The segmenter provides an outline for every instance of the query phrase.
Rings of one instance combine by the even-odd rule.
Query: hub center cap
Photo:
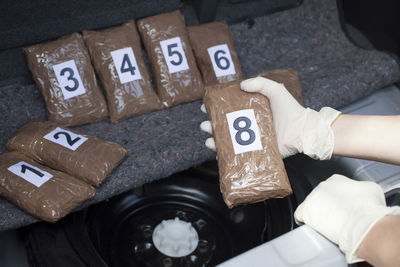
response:
[[[152,237],[154,245],[160,252],[168,256],[173,257],[183,257],[188,255],[192,253],[197,247],[199,240],[197,232],[193,226],[188,222],[183,221],[176,217],[176,219],[164,220],[154,229]]]

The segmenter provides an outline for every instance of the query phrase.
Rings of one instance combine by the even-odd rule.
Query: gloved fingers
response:
[[[207,114],[207,112],[204,104],[202,104],[200,108],[200,109],[203,113]]]
[[[203,131],[208,133],[212,135],[213,134],[212,129],[211,121],[207,120],[208,121],[203,121],[200,125],[200,129]]]
[[[254,78],[246,79],[240,83],[240,88],[245,91],[248,92],[259,92],[262,90],[264,83],[265,78],[260,77],[256,77]]]
[[[214,151],[216,151],[216,147],[214,138],[211,137],[207,139],[205,143],[206,147]]]
[[[256,78],[252,78],[242,81],[240,84],[241,89],[247,92],[257,92],[262,94],[269,98],[273,97],[279,85],[278,83],[272,80],[261,77],[254,77]]]

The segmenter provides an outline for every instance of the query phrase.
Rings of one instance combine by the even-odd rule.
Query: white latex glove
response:
[[[240,82],[241,89],[247,92],[256,92],[265,95],[270,101],[274,124],[277,137],[278,147],[282,157],[285,158],[300,152],[305,154],[315,159],[325,160],[330,159],[333,151],[334,143],[334,138],[331,126],[333,122],[340,114],[340,112],[328,107],[324,107],[318,112],[312,109],[301,106],[286,89],[284,85],[262,77],[256,77]]]
[[[242,81],[240,85],[242,90],[253,93],[257,92],[262,94],[269,98],[273,115],[273,120],[277,138],[278,148],[282,157],[285,158],[298,153],[303,153],[315,159],[325,160],[331,158],[334,146],[334,137],[331,125],[336,118],[340,115],[340,112],[328,107],[324,107],[318,112],[312,109],[301,106],[286,89],[283,84],[261,77],[257,77]],[[212,134],[212,129],[210,121],[203,121],[200,126],[201,130]],[[212,150],[216,150],[215,142],[212,137],[206,140],[206,146]],[[205,107],[203,103],[201,110],[206,113]]]
[[[355,181],[341,175],[335,174],[325,181],[320,183],[307,197],[296,210],[294,215],[297,223],[305,223],[320,233],[333,242],[339,245],[340,249],[346,254],[346,259],[348,263],[352,263],[362,261],[355,253],[364,238],[375,224],[386,215],[395,215],[400,217],[400,206],[387,207],[385,197],[381,188],[376,183],[364,181]]]
[[[203,131],[208,133],[212,135],[212,127],[211,122],[207,120],[208,121],[203,121],[200,125],[200,129]],[[211,138],[206,139],[205,146],[206,144],[206,147],[214,151],[216,151],[216,147],[214,138],[213,137],[209,137]],[[207,113],[206,109],[204,104],[202,104],[200,108],[203,113]]]

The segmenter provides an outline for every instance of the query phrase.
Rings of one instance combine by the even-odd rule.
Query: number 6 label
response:
[[[211,60],[216,77],[219,77],[228,75],[232,75],[236,73],[229,49],[226,43],[221,45],[217,45],[212,47],[209,47],[207,50]]]
[[[185,54],[182,45],[180,37],[176,37],[169,39],[161,41],[160,40],[160,45],[166,61],[168,67],[169,73],[173,73],[189,69],[189,68]]]
[[[23,161],[20,162],[9,167],[8,170],[18,176],[31,183],[37,187],[39,187],[53,177],[53,175],[40,169],[40,168],[34,166]]]
[[[86,137],[79,135],[67,130],[57,127],[52,131],[44,136],[43,138],[44,138],[55,143],[74,151],[86,141],[87,139]]]
[[[231,138],[235,154],[238,154],[262,149],[262,145],[260,137],[260,133],[259,128],[256,121],[253,109],[246,109],[228,113],[226,115],[228,124]]]
[[[63,94],[65,100],[67,99],[81,95],[87,92],[83,84],[74,60],[70,60],[65,62],[57,64],[52,66]]]
[[[117,70],[118,75],[121,83],[122,84],[136,80],[138,80],[142,78],[132,49],[131,47],[128,47],[124,48],[112,51],[111,54],[112,57]]]

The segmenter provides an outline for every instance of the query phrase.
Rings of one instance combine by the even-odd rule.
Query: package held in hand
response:
[[[6,147],[11,151],[16,151],[26,155],[41,163],[46,165],[54,169],[65,172],[90,184],[97,186],[111,173],[114,168],[120,164],[128,152],[119,144],[103,140],[97,137],[85,135],[64,127],[59,126],[54,123],[47,121],[33,121],[22,127],[18,130],[15,136],[8,140]]]
[[[279,198],[284,197],[292,193],[291,187],[277,145],[276,137],[273,125],[273,120],[268,99],[260,94],[250,94],[240,90],[240,80],[230,83],[208,86],[205,90],[204,103],[212,123],[213,132],[217,149],[219,173],[220,177],[220,188],[225,202],[229,208],[242,204],[254,203],[271,198]]]
[[[55,222],[66,215],[82,202],[94,196],[95,190],[93,187],[65,173],[54,170],[39,164],[22,154],[15,152],[9,152],[0,156],[0,194],[27,212],[43,220],[50,222]]]

